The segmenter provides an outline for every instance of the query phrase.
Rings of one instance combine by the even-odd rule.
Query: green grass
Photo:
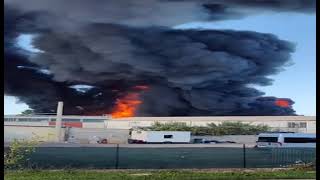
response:
[[[7,180],[75,180],[96,180],[121,180],[130,179],[137,180],[135,179],[153,180],[186,180],[191,179],[202,180],[217,179],[226,180],[241,179],[245,180],[256,179],[315,179],[316,175],[316,171],[298,170],[288,170],[266,171],[259,170],[247,172],[247,171],[221,172],[223,171],[197,170],[159,170],[155,171],[145,170],[128,170],[112,171],[108,170],[104,171],[102,170],[98,171],[92,170],[50,170],[38,170],[34,171],[28,170],[23,171],[5,171],[4,179]]]

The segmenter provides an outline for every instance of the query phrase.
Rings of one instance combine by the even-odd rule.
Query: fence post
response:
[[[119,163],[119,144],[117,144],[116,149],[116,156],[115,169],[118,169]]]
[[[244,143],[243,146],[243,167],[246,168],[246,147]]]

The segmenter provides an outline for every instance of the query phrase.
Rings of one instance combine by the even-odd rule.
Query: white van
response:
[[[293,133],[292,133],[262,133],[258,135],[258,139],[256,142],[256,147],[308,147],[315,148],[316,146],[316,134]]]

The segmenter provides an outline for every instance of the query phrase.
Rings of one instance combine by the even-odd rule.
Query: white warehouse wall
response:
[[[209,123],[219,124],[223,122],[234,122],[238,121],[255,125],[266,125],[270,127],[275,130],[288,131],[298,132],[305,133],[316,133],[316,116],[227,116],[221,117],[217,117],[135,117],[114,119],[105,121],[105,128],[116,129],[128,129],[136,127],[147,127],[152,126],[155,122],[164,123],[180,122],[185,123],[190,126],[205,126]],[[289,128],[288,125],[289,122],[294,122],[298,123],[303,122],[307,123],[306,128]]]
[[[21,139],[27,140],[31,140],[32,138],[36,138],[36,140],[41,141],[50,142],[54,142],[56,138],[56,131],[54,127],[33,127],[27,126],[29,127],[23,126],[4,126],[4,142],[10,142],[14,140],[14,139],[18,139],[23,140]],[[65,129],[63,128],[62,127],[61,133],[63,138],[64,138]]]

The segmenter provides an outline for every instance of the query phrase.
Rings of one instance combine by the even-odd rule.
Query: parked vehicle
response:
[[[310,147],[315,148],[316,146],[316,134],[293,133],[292,133],[262,133],[258,135],[258,139],[256,142],[256,147],[260,148],[263,147]]]
[[[132,131],[131,135],[131,139],[128,140],[129,143],[137,143],[142,144],[140,143],[159,144],[169,144],[173,143],[178,144],[185,144],[190,143],[191,137],[191,132],[185,131],[141,131],[137,130],[139,131]]]
[[[97,142],[100,144],[108,144],[108,140],[106,139],[101,139],[101,140]]]
[[[226,143],[235,143],[237,142],[229,141],[225,141],[211,140],[204,139],[200,138],[195,138],[197,139],[193,139],[193,143],[196,144],[211,144]]]

